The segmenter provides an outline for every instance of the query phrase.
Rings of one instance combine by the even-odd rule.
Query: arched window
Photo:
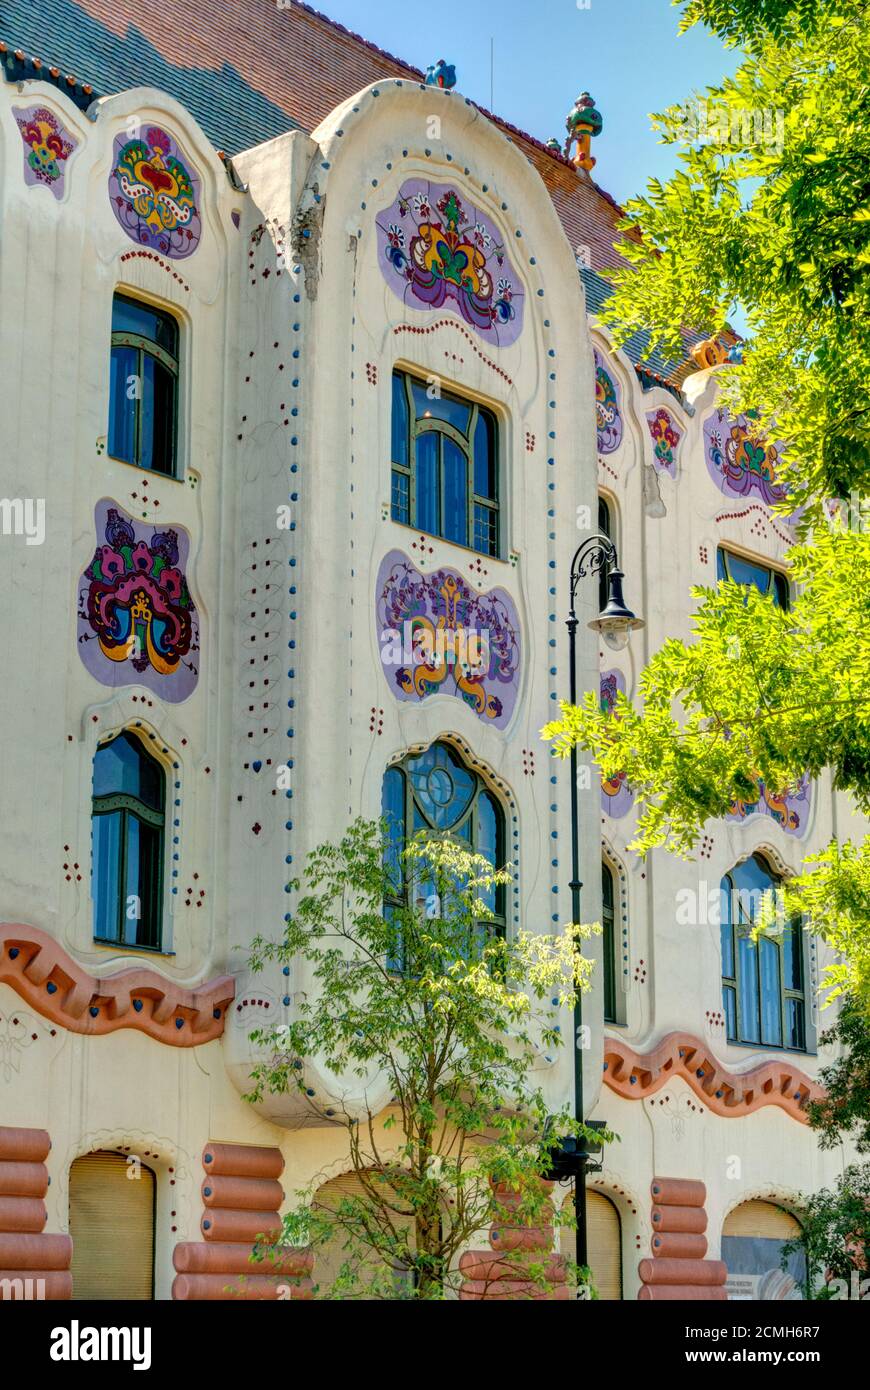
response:
[[[161,943],[165,806],[165,777],[161,765],[148,754],[136,735],[126,731],[98,747],[93,764],[92,837],[92,883],[95,939],[140,948],[160,949]]]
[[[391,515],[394,520],[494,557],[500,555],[498,433],[494,414],[475,402],[447,392],[431,397],[426,383],[402,371],[392,373],[391,485]]]
[[[405,842],[422,830],[449,834],[466,843],[469,849],[485,857],[495,869],[504,863],[504,815],[499,803],[480,777],[468,768],[449,745],[437,742],[421,754],[408,757],[385,772],[382,793],[382,813],[389,826],[387,860],[395,890],[385,905],[388,916],[391,907],[407,906],[413,898],[422,903],[433,889],[422,881],[411,882],[402,864],[401,855]],[[480,890],[488,915],[481,927],[503,935],[505,931],[505,887],[501,885]]]
[[[112,315],[108,452],[113,458],[172,477],[176,476],[177,455],[178,361],[179,324],[172,316],[148,304],[122,294],[114,294]]]
[[[615,920],[615,909],[614,878],[612,870],[605,860],[602,860],[602,926],[604,1001],[604,1022],[617,1022],[616,1006]]]
[[[151,1300],[154,1296],[154,1248],[156,1181],[154,1172],[140,1161],[132,1164],[121,1154],[99,1150],[74,1160],[69,1173],[69,1228],[73,1244],[71,1267],[74,1300]]]
[[[736,1207],[727,1216],[722,1228],[721,1257],[727,1268],[726,1290],[730,1301],[801,1300],[806,1284],[806,1261],[801,1251],[795,1251],[789,1256],[786,1269],[781,1268],[781,1255],[784,1244],[799,1237],[803,1228],[792,1214],[773,1203],[761,1200],[749,1200]]]
[[[805,1050],[805,1000],[802,927],[799,921],[783,923],[753,942],[751,933],[759,917],[764,893],[776,888],[778,882],[760,855],[753,855],[724,876],[721,885],[721,935],[723,1007],[729,1041],[799,1050]]]

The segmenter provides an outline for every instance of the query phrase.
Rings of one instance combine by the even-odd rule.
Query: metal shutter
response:
[[[751,1200],[740,1205],[727,1216],[722,1229],[723,1236],[739,1236],[759,1238],[767,1238],[786,1241],[800,1235],[802,1229],[795,1217],[783,1209],[769,1202],[761,1200]]]
[[[71,1266],[74,1300],[151,1300],[153,1296],[155,1176],[152,1170],[141,1164],[138,1178],[128,1177],[128,1165],[124,1157],[115,1153],[100,1151],[80,1157],[71,1165],[69,1188],[69,1214],[73,1251]]]
[[[588,1260],[595,1286],[602,1301],[619,1301],[623,1298],[622,1287],[621,1223],[618,1211],[614,1204],[603,1194],[587,1189],[586,1198]],[[575,1256],[575,1231],[564,1226],[560,1232],[560,1247],[562,1255],[572,1260]],[[573,1197],[568,1197],[567,1202],[573,1202]]]
[[[319,1298],[330,1298],[330,1288],[343,1264],[348,1261],[354,1266],[377,1268],[379,1261],[374,1251],[366,1259],[363,1245],[358,1246],[353,1253],[346,1248],[347,1234],[339,1227],[326,1243],[320,1246],[316,1252],[313,1279],[320,1289]],[[344,1198],[359,1198],[365,1194],[362,1185],[355,1172],[349,1172],[330,1180],[321,1186],[315,1194],[314,1210],[336,1208]],[[410,1274],[397,1270],[392,1278],[398,1293],[410,1278]],[[413,1228],[413,1219],[393,1216],[394,1227]]]

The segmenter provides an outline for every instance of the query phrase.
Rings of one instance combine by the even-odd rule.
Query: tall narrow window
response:
[[[731,1041],[805,1051],[805,1001],[802,928],[799,921],[791,921],[753,941],[751,933],[758,919],[764,894],[778,883],[761,857],[754,855],[722,877],[721,912],[722,991],[727,1036]]]
[[[177,460],[178,367],[178,324],[174,318],[150,305],[117,293],[113,300],[112,320],[108,452],[113,458],[168,476],[176,476]]]
[[[94,903],[94,939],[132,947],[159,949],[161,944],[165,803],[165,779],[161,765],[147,753],[135,735],[125,731],[96,750],[93,769],[93,854],[92,887]]]
[[[405,372],[395,371],[392,378],[391,517],[395,520],[493,557],[500,555],[498,444],[496,420],[492,412],[474,402],[446,393],[430,399],[426,384]]]
[[[787,577],[781,572],[758,562],[750,560],[719,547],[717,553],[717,576],[719,580],[730,580],[745,587],[754,586],[764,595],[771,595],[776,606],[786,611],[789,609],[789,589]]]
[[[74,1160],[69,1173],[69,1229],[73,1244],[71,1267],[74,1301],[152,1300],[154,1296],[154,1248],[156,1181],[154,1172],[141,1162],[133,1171],[123,1154],[99,1150]]]
[[[599,496],[598,503],[598,526],[599,532],[610,539],[613,539],[613,522],[610,505],[606,498]],[[599,578],[599,611],[603,611],[608,601],[608,593],[609,565],[604,564],[601,568]]]
[[[505,846],[504,815],[499,803],[478,775],[469,769],[447,744],[435,743],[421,755],[408,757],[385,773],[382,792],[382,813],[388,824],[386,863],[393,884],[384,908],[387,919],[395,909],[415,903],[425,911],[435,885],[411,877],[400,858],[405,842],[421,831],[452,835],[496,868],[503,866]],[[504,935],[506,922],[506,896],[504,884],[480,890],[487,915],[478,925],[481,932],[491,931]],[[404,963],[398,960],[392,963],[399,968]]]
[[[603,952],[604,1022],[616,1022],[615,918],[614,901],[614,879],[612,870],[606,862],[602,860],[602,930]]]

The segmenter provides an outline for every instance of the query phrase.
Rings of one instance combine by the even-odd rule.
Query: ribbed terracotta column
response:
[[[72,1294],[72,1277],[69,1271],[72,1254],[72,1241],[68,1235],[42,1233],[48,1214],[44,1200],[48,1186],[48,1172],[44,1162],[51,1147],[49,1134],[44,1130],[0,1127],[0,1280],[9,1292],[5,1297],[24,1300],[69,1300]]]
[[[461,1300],[568,1300],[571,1295],[568,1285],[565,1263],[561,1256],[553,1253],[554,1230],[552,1225],[536,1227],[516,1223],[514,1217],[522,1194],[501,1183],[494,1188],[500,1210],[500,1219],[494,1220],[489,1233],[490,1250],[468,1251],[460,1258],[460,1268],[463,1278],[459,1296]],[[529,1263],[544,1267],[544,1282],[529,1277]],[[548,1198],[555,1184],[543,1181],[542,1186]]]

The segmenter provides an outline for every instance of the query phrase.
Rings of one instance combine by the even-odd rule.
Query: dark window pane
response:
[[[726,1022],[726,1035],[729,1040],[737,1041],[736,991],[731,987],[723,987],[722,995],[723,999],[723,1010]]]
[[[392,470],[391,510],[392,519],[407,525],[410,520],[410,481],[409,476],[396,470]]]
[[[731,901],[732,885],[730,877],[726,876],[722,879],[720,894],[721,898],[720,929],[722,964],[722,976],[731,979],[735,978],[733,934],[731,910]]]
[[[613,540],[613,533],[611,512],[609,504],[605,498],[599,496],[598,503],[598,524],[599,532]],[[609,566],[605,564],[601,569],[599,575],[599,611],[603,611],[607,605],[609,590]]]
[[[725,557],[725,553],[721,547],[717,551],[717,580],[724,581],[728,579],[728,574]]]
[[[395,372],[392,379],[391,455],[391,461],[407,467],[409,463],[409,412],[404,376]]]
[[[779,948],[773,940],[762,936],[758,944],[760,969],[761,993],[762,1042],[768,1045],[781,1046],[782,1042],[781,994],[780,981]]]
[[[416,514],[415,525],[425,532],[439,535],[438,475],[438,434],[427,432],[416,439]]]
[[[499,813],[493,800],[488,792],[480,792],[478,799],[478,852],[485,857],[493,868],[498,867],[500,858],[499,833]],[[496,913],[496,885],[491,885],[481,891],[481,897],[490,913]]]
[[[487,411],[480,409],[474,435],[474,492],[479,496],[496,501],[496,467],[493,420]]]
[[[108,452],[113,458],[130,463],[136,462],[135,451],[136,414],[138,406],[137,395],[141,390],[141,385],[138,381],[138,352],[133,348],[116,346],[111,349],[110,376],[110,394]]]
[[[444,505],[443,536],[448,540],[465,545],[468,541],[467,491],[467,463],[465,457],[453,441],[446,437],[442,441],[444,488]]]
[[[783,574],[775,571],[773,575],[774,585],[774,598],[776,605],[785,611],[789,611],[790,603],[788,580]]]
[[[92,888],[94,903],[94,937],[99,940],[117,940],[119,925],[119,910],[120,832],[122,815],[119,811],[110,814],[94,816],[93,823],[92,850],[93,855]]]
[[[178,326],[174,318],[142,302],[122,296],[116,295],[113,300],[112,331],[132,333],[151,340],[176,359],[178,349]]]
[[[476,551],[485,555],[498,556],[498,513],[492,509],[479,503],[474,504],[474,525],[473,546]]]
[[[784,987],[788,990],[803,991],[802,946],[802,926],[798,923],[790,923],[785,927],[783,946],[783,963]]]
[[[414,381],[413,390],[416,420],[435,419],[444,421],[454,426],[460,433],[467,434],[471,409],[470,405],[447,395],[431,398],[427,393],[427,386]]]
[[[602,863],[602,913],[604,992],[604,1018],[606,1022],[616,1022],[615,937],[614,902],[614,884],[612,872],[607,864]]]
[[[94,761],[93,794],[99,796],[121,793],[135,797],[154,810],[162,811],[164,798],[164,777],[162,769],[156,761],[148,756],[134,735],[124,733],[97,749]]]
[[[140,466],[170,476],[174,474],[175,395],[175,378],[162,364],[148,354],[143,352],[143,380],[140,423]]]
[[[738,941],[738,961],[741,1023],[741,1038],[747,1041],[760,1042],[757,947],[748,936],[741,936]]]
[[[402,868],[401,855],[405,831],[405,775],[396,767],[387,770],[383,780],[382,793],[382,813],[388,824],[388,835],[385,856],[385,862],[388,873],[398,896],[402,891]]]
[[[786,1020],[787,1032],[786,1045],[791,1048],[799,1050],[805,1050],[804,1006],[803,1001],[789,998],[786,1002]]]
[[[123,907],[124,921],[124,940],[127,945],[154,946],[158,944],[157,924],[159,919],[160,851],[162,833],[159,829],[139,821],[135,815],[127,814],[126,841],[126,881]]]

